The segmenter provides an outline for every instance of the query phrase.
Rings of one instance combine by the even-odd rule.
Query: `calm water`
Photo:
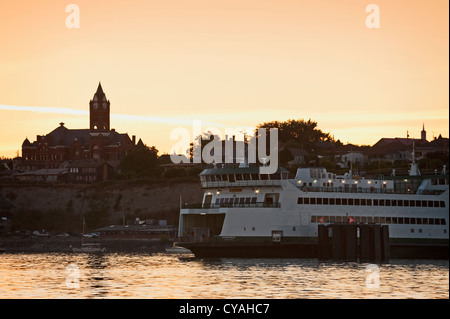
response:
[[[102,255],[72,254],[1,254],[0,259],[0,298],[167,298],[186,298],[190,299],[205,298],[390,298],[449,298],[449,262],[433,260],[416,261],[406,260],[394,260],[387,264],[320,262],[314,259],[199,259],[189,256],[172,255],[106,254]]]

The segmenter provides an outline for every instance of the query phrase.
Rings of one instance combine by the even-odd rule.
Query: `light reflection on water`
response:
[[[379,270],[379,285],[374,287],[367,284],[368,273],[366,269],[368,263],[320,262],[315,259],[199,259],[190,256],[130,254],[110,254],[98,255],[76,254],[1,254],[0,259],[0,298],[163,298],[167,299],[180,298],[194,299],[201,298],[265,298],[269,299],[339,298],[449,298],[449,260],[393,260],[389,263],[377,265]],[[78,280],[77,285],[72,284],[72,276],[68,282],[69,275],[75,275]],[[75,265],[77,273],[68,272],[68,265]]]

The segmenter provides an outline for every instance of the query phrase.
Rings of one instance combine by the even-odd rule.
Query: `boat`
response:
[[[106,252],[106,248],[105,247],[101,247],[100,243],[92,242],[85,243],[84,240],[85,237],[90,238],[93,236],[87,236],[85,233],[85,219],[83,218],[82,230],[81,239],[81,244],[80,248],[75,247],[71,247],[72,251],[76,253],[102,253]]]
[[[165,249],[166,253],[171,254],[192,254],[192,251],[186,248],[174,246],[170,247],[166,247]]]
[[[388,228],[388,242],[390,258],[448,258],[449,244],[449,176],[444,165],[442,172],[423,176],[413,158],[409,173],[402,176],[395,174],[370,178],[354,176],[351,170],[340,176],[320,167],[298,168],[295,175],[291,178],[288,171],[280,166],[274,174],[261,174],[259,167],[246,165],[206,168],[199,174],[201,186],[204,191],[202,203],[184,203],[180,209],[178,235],[175,246],[189,249],[198,257],[254,257],[315,258],[319,255],[319,225],[329,226],[341,224],[368,225],[379,225]]]
[[[80,253],[102,253],[106,252],[106,248],[104,246],[103,249],[99,243],[83,243],[80,248],[73,247],[72,250],[73,252]]]

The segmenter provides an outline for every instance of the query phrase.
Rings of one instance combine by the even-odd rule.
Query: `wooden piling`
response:
[[[343,243],[342,228],[343,226],[338,224],[334,224],[333,226],[332,224],[332,234],[333,232],[332,241],[332,255],[333,259],[338,259],[338,260],[343,258],[344,250]]]
[[[357,229],[356,225],[345,225],[347,226],[343,227],[345,244],[345,250],[342,257],[346,260],[353,261],[357,260]]]

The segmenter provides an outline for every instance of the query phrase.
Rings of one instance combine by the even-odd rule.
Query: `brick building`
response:
[[[60,168],[63,163],[75,161],[88,161],[107,162],[115,168],[120,160],[129,152],[134,149],[136,143],[134,135],[131,140],[127,133],[119,133],[110,128],[110,102],[103,91],[101,84],[99,83],[97,90],[89,104],[89,128],[85,129],[69,129],[61,122],[59,126],[49,133],[45,135],[38,135],[35,142],[30,142],[27,137],[22,144],[22,158],[16,161],[13,169],[21,171],[56,168]]]

